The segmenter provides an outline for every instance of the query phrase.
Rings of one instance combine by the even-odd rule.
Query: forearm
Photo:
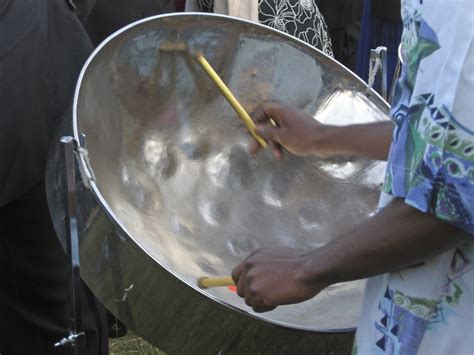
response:
[[[384,121],[365,124],[342,126],[326,126],[324,130],[320,130],[323,134],[315,134],[315,151],[326,151],[330,155],[344,155],[348,154],[378,160],[387,160],[393,134],[394,126],[391,121]]]
[[[311,283],[318,284],[322,282],[328,284],[365,278],[388,272],[392,272],[414,264],[453,248],[465,239],[467,235],[455,227],[444,222],[429,214],[423,213],[407,205],[402,200],[395,200],[375,217],[368,220],[334,241],[325,246],[310,253],[301,277]]]

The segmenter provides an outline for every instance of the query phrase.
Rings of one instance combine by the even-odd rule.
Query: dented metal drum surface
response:
[[[365,95],[366,85],[338,63],[301,41],[263,26],[222,16],[182,14],[150,18],[128,26],[107,39],[93,54],[83,70],[77,87],[72,126],[75,138],[86,135],[87,159],[82,153],[78,161],[82,173],[78,188],[82,276],[100,300],[134,330],[164,350],[173,353],[289,353],[310,351],[314,353],[343,353],[352,347],[350,330],[357,325],[364,286],[364,281],[335,284],[304,304],[281,307],[266,314],[254,314],[236,294],[227,288],[200,290],[194,285],[200,276],[228,276],[233,267],[255,248],[270,246],[290,247],[305,250],[321,247],[337,235],[374,213],[384,172],[384,163],[346,157],[330,160],[287,155],[282,161],[274,160],[268,150],[253,158],[246,153],[249,135],[235,113],[196,62],[185,51],[165,51],[160,47],[166,43],[181,41],[204,54],[247,110],[252,111],[263,101],[280,100],[312,113],[320,122],[337,125],[387,120],[388,105],[375,94]],[[59,236],[64,236],[62,195],[63,177],[60,152],[57,147],[52,150],[48,171],[48,191],[51,211]]]

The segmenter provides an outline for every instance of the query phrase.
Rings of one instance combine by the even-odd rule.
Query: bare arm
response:
[[[442,221],[431,214],[424,213],[406,204],[400,199],[396,199],[375,217],[367,220],[363,223],[326,246],[309,254],[305,276],[308,280],[323,278],[333,283],[358,279],[398,270],[420,262],[449,250],[456,246],[468,236],[454,226]],[[314,263],[317,258],[322,263]]]
[[[407,205],[402,200],[395,200],[379,214],[348,231],[325,246],[308,253],[300,253],[290,249],[263,249],[255,252],[235,268],[232,275],[238,286],[238,294],[246,299],[246,303],[259,312],[268,311],[279,305],[298,303],[313,297],[326,287],[334,283],[359,279],[397,270],[412,265],[448,250],[462,242],[466,235],[455,227],[440,220],[432,215],[423,213]]]
[[[301,155],[315,155],[323,157],[346,154],[381,160],[387,160],[389,150],[394,127],[393,123],[389,121],[343,126],[337,126],[323,125],[308,114],[296,108],[279,104],[267,104],[254,114],[254,118],[257,123],[257,133],[274,144],[274,153],[277,158],[281,157],[283,152],[282,147],[294,154]],[[260,149],[258,144],[255,140],[250,147],[250,151],[253,155]],[[270,118],[275,122],[276,126],[270,123]]]
[[[324,141],[316,144],[315,151],[317,151],[317,145],[325,147],[325,150],[330,152],[335,155],[343,155],[347,154],[354,155],[371,159],[382,160],[387,160],[394,128],[393,122],[389,121],[343,126],[326,126],[326,131],[321,137]]]

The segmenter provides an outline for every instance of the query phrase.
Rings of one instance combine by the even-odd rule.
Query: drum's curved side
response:
[[[105,306],[121,320],[137,333],[161,349],[171,354],[292,354],[296,353],[329,354],[349,354],[352,344],[353,333],[317,333],[286,328],[251,317],[238,310],[234,311],[188,287],[158,264],[112,223],[109,217],[99,205],[78,171],[77,176],[78,222],[80,239],[81,273],[83,279]],[[64,197],[65,193],[65,169],[62,149],[59,143],[59,136],[71,133],[71,119],[65,119],[51,148],[46,177],[48,201],[55,228],[62,243],[65,243]]]

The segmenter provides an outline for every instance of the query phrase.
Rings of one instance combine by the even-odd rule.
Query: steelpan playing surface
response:
[[[240,120],[203,71],[187,52],[161,50],[160,45],[181,40],[195,50],[201,50],[247,110],[252,111],[262,102],[270,100],[284,101],[311,113],[321,122],[335,125],[387,120],[388,105],[376,95],[366,96],[364,84],[344,68],[320,52],[289,36],[259,25],[220,16],[196,15],[173,15],[140,22],[117,33],[98,49],[84,70],[76,97],[74,125],[75,135],[85,134],[91,169],[95,177],[95,194],[136,244],[177,277],[211,298],[248,312],[253,313],[235,293],[226,288],[199,290],[194,286],[200,276],[219,277],[229,275],[233,267],[256,248],[271,246],[290,247],[308,251],[322,246],[336,236],[371,215],[375,210],[385,167],[383,163],[346,157],[330,160],[286,155],[282,161],[274,160],[269,149],[253,158],[246,153],[249,136]],[[350,329],[357,325],[363,292],[364,281],[334,284],[312,300],[298,305],[280,307],[269,313],[254,316],[291,327],[320,331]]]

